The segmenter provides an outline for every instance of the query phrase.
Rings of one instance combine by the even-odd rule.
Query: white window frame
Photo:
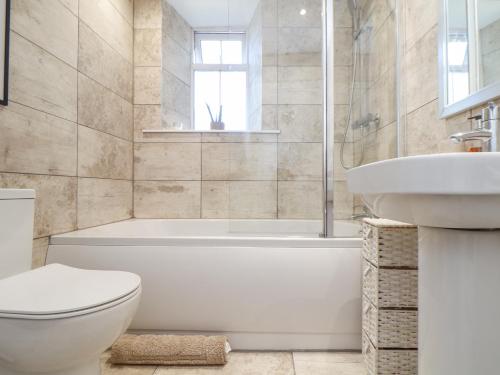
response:
[[[191,95],[191,100],[192,106],[191,110],[192,114],[192,127],[196,130],[195,96],[195,73],[198,71],[213,71],[224,72],[233,71],[246,72],[246,86],[248,91],[249,80],[248,73],[248,61],[247,38],[246,32],[242,31],[220,31],[209,29],[207,30],[195,30],[193,39],[194,43],[193,50],[193,54]],[[209,64],[197,63],[197,61],[201,61],[201,40],[236,40],[242,42],[242,64]],[[247,93],[247,111],[248,109],[248,92]],[[244,121],[249,121],[246,117]]]

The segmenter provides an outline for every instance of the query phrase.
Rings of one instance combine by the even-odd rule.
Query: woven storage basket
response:
[[[416,310],[380,310],[373,306],[366,296],[363,296],[363,328],[371,341],[379,348],[399,348],[415,349],[418,347],[417,334],[418,329],[417,318],[418,314]]]
[[[382,219],[365,219],[363,226],[363,257],[369,260],[372,264],[382,267],[399,267],[418,268],[418,234],[417,227],[413,225]]]
[[[418,282],[418,270],[394,269],[379,269],[364,259],[363,262],[363,290],[365,294],[374,305],[379,308],[389,307],[394,308],[417,308]]]
[[[363,335],[363,353],[366,366],[369,374],[372,375],[418,375],[418,351],[414,350],[376,350],[366,335]]]

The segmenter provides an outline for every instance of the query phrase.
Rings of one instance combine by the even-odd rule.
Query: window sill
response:
[[[143,129],[142,132],[146,134],[165,133],[213,133],[236,134],[281,134],[280,130],[257,130],[247,131],[239,130],[241,131],[235,130],[206,130],[184,129]]]

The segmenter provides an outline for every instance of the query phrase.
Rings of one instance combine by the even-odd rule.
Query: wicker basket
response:
[[[365,363],[367,367],[368,374],[373,375],[418,375],[418,352],[415,350],[376,350],[366,335],[363,335],[363,352]]]
[[[418,268],[418,232],[416,226],[397,222],[383,219],[365,219],[363,226],[363,257],[369,260],[372,264],[382,267],[399,267]]]
[[[418,314],[416,310],[380,310],[373,306],[365,295],[363,298],[363,328],[371,341],[375,345],[379,348],[397,348],[416,349],[418,345],[417,335],[418,327],[417,323],[418,319]]]
[[[365,259],[363,261],[363,289],[364,293],[369,299],[375,307],[382,308],[386,307],[397,308],[417,308],[418,282],[418,270],[394,269],[379,269]]]

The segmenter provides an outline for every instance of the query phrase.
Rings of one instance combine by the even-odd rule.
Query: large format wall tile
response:
[[[163,31],[164,35],[167,35],[177,42],[185,51],[190,51],[192,48],[192,30],[189,24],[180,16],[176,10],[165,1],[163,4]]]
[[[161,66],[162,60],[162,34],[161,29],[135,29],[134,36],[134,66],[137,67],[142,66],[157,67]]]
[[[256,219],[277,219],[277,185],[276,181],[203,181],[202,194],[202,218]]]
[[[77,74],[76,70],[52,55],[15,33],[11,31],[10,82],[10,96],[11,100],[66,119],[72,121],[76,121],[77,113]]]
[[[309,0],[306,2],[303,0],[278,0],[278,10],[279,27],[313,27],[320,28],[322,20],[322,0]],[[301,12],[302,8],[308,12],[302,16]]]
[[[136,218],[200,218],[200,214],[201,204],[200,200],[201,190],[201,181],[137,181],[134,185],[134,214]]]
[[[28,175],[8,173],[0,173],[0,188],[9,188],[32,189],[36,190],[35,211],[35,217],[34,238],[43,237],[53,234],[68,232],[76,229],[76,209],[77,177],[67,177],[40,175]]]
[[[134,17],[134,0],[110,0],[113,5],[118,11],[125,19],[130,25],[133,25]]]
[[[9,172],[45,174],[76,176],[77,155],[76,151],[77,139],[77,127],[75,123],[11,102],[8,107],[0,107],[0,171]]]
[[[278,57],[278,64],[281,66],[321,66],[322,62],[322,28],[279,28]]]
[[[178,43],[168,35],[164,34],[162,39],[163,57],[163,63],[162,65],[163,69],[171,73],[186,84],[191,85],[191,53],[182,48]]]
[[[33,239],[32,258],[32,269],[36,269],[45,265],[48,250],[49,242],[49,237],[42,237],[44,238]]]
[[[136,67],[134,70],[134,104],[161,104],[161,67]]]
[[[438,19],[440,12],[440,0],[408,0],[404,2],[405,7],[406,45],[407,48],[411,48],[415,42],[419,40],[431,29],[438,24]]]
[[[135,172],[134,176],[135,180],[201,180],[201,143],[138,143],[134,145],[134,164]]]
[[[79,71],[92,78],[103,85],[130,102],[132,101],[133,76],[133,71],[131,63],[129,62],[107,44],[94,32],[90,28],[80,21],[79,31]]]
[[[90,127],[103,132],[108,133],[127,140],[132,140],[133,118],[133,105],[124,99],[98,83],[79,73],[78,80],[78,123]]]
[[[16,32],[70,65],[76,69],[77,63],[78,41],[78,19],[68,8],[58,1],[48,0],[31,1],[29,0],[17,0],[12,2],[11,11],[11,28]]]
[[[323,148],[322,143],[279,143],[278,148],[278,179],[283,180],[322,181],[322,169]]]
[[[321,105],[280,105],[278,111],[278,127],[281,132],[278,137],[279,142],[323,142],[323,109]]]
[[[117,52],[131,63],[133,62],[133,31],[132,27],[112,3],[108,0],[85,0],[79,2],[79,18],[112,47]]]
[[[60,4],[61,3],[70,10],[73,14],[77,16],[78,14],[78,1],[80,0],[59,0]]]
[[[278,184],[278,213],[279,219],[321,219],[323,207],[322,182],[286,181],[280,181]]]
[[[276,143],[204,143],[202,146],[202,174],[204,180],[276,180],[276,175],[277,162],[276,153]]]
[[[132,204],[133,202],[133,185],[132,181],[86,178],[78,178],[78,229],[104,224],[127,219],[133,216]]]
[[[278,67],[278,104],[322,104],[323,91],[322,88],[322,67]]]
[[[350,193],[347,187],[347,182],[341,181],[337,181],[334,186],[334,218],[341,220],[348,220],[352,219],[354,203],[354,198],[352,193]]]
[[[89,177],[119,179],[129,180],[132,179],[132,156],[133,152],[132,143],[110,135],[83,126],[79,126],[78,134],[78,176],[83,177]]]
[[[134,26],[136,29],[145,28],[156,28],[158,29],[162,27],[162,0],[134,0]]]
[[[191,90],[190,86],[165,69],[163,68],[161,76],[158,80],[162,79],[162,104],[165,109],[173,110],[189,118],[191,115]]]

